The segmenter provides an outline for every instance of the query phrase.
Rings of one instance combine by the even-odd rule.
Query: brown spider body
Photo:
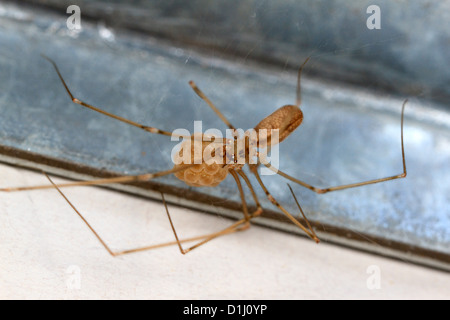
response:
[[[205,160],[203,156],[206,148],[216,149],[214,151],[219,153],[218,157],[225,162],[223,148],[217,142],[205,141],[202,135],[202,140],[195,141],[195,139],[186,139],[181,145],[181,149],[175,154],[174,159],[175,164],[173,169],[175,169],[187,164],[198,163],[197,166],[190,167],[184,170],[174,173],[175,177],[183,181],[189,186],[202,187],[214,187],[221,183],[228,175],[228,169],[223,164]],[[184,153],[187,149],[191,151],[190,157],[185,157]],[[202,144],[201,148],[196,148],[196,143],[200,143]]]
[[[254,154],[251,153],[252,147],[263,147],[273,145],[275,141],[272,142],[271,130],[278,130],[279,134],[278,143],[282,141],[296,129],[302,122],[303,118],[303,114],[299,107],[292,105],[287,105],[278,109],[270,115],[262,120],[254,129],[258,133],[262,130],[267,130],[267,135],[264,136],[264,141],[259,140],[257,135],[256,140],[245,137],[240,139],[236,138],[234,145],[238,146],[240,141],[244,148],[240,150],[234,147],[227,150],[226,145],[220,142],[211,141],[211,137],[195,135],[191,136],[191,139],[186,139],[181,145],[181,149],[174,155],[175,169],[187,164],[197,163],[198,165],[179,171],[174,174],[177,178],[183,181],[189,186],[202,187],[214,187],[220,184],[227,176],[230,170],[241,170],[245,164],[250,164],[250,159]],[[217,153],[216,161],[205,160],[205,155],[214,155]],[[183,158],[185,150],[190,150],[190,157]],[[196,143],[202,143],[202,148],[196,147]],[[230,144],[233,142],[231,138],[226,144]],[[241,159],[245,161],[237,161]]]
[[[55,62],[49,58],[44,56],[54,67],[65,89],[73,102],[79,105],[151,133],[185,139],[180,143],[181,149],[173,155],[174,169],[131,176],[123,176],[86,181],[80,181],[57,185],[49,178],[51,185],[46,185],[26,187],[0,188],[4,192],[56,188],[74,210],[90,229],[109,253],[114,256],[151,249],[173,244],[178,244],[180,251],[184,254],[218,237],[238,231],[246,230],[250,225],[251,220],[260,216],[263,210],[251,182],[246,174],[242,169],[246,164],[271,203],[277,207],[288,219],[307,234],[310,238],[319,243],[319,239],[304,213],[290,185],[288,186],[306,224],[302,224],[275,199],[264,184],[257,169],[260,163],[281,176],[319,194],[363,186],[407,177],[403,137],[403,131],[404,111],[407,100],[402,104],[401,119],[401,149],[403,170],[401,174],[359,182],[323,188],[318,188],[283,172],[266,161],[266,152],[273,146],[287,138],[303,122],[303,114],[299,107],[301,103],[300,76],[303,68],[309,58],[299,68],[297,79],[297,97],[295,105],[286,105],[278,109],[258,123],[254,128],[245,132],[243,137],[239,137],[239,132],[195,84],[192,80],[188,83],[201,99],[203,99],[232,132],[231,138],[224,139],[203,134],[183,135],[149,126],[144,125],[108,112],[86,103],[74,97],[65,82]],[[214,187],[220,184],[229,174],[235,179],[240,195],[244,217],[223,230],[206,235],[182,240],[178,238],[165,201],[163,192],[161,195],[176,241],[117,252],[113,252],[60,190],[60,187],[99,185],[145,181],[168,175],[172,174],[190,186],[199,187],[203,186]],[[242,185],[241,179],[245,182],[251,193],[256,207],[255,211],[249,213]],[[196,240],[200,241],[187,249],[183,249],[181,243]]]

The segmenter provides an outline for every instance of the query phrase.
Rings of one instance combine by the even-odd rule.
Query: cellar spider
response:
[[[271,170],[285,178],[319,194],[352,188],[407,177],[403,137],[404,110],[407,100],[403,102],[401,113],[401,148],[403,172],[397,175],[354,183],[323,188],[319,188],[293,177],[264,161],[257,150],[254,154],[257,158],[257,163],[250,163],[251,158],[249,137],[239,138],[237,134],[231,139],[217,139],[211,142],[203,134],[188,136],[178,135],[155,127],[147,126],[107,112],[75,98],[64,80],[56,63],[48,57],[42,56],[52,64],[72,102],[79,105],[151,133],[160,135],[181,137],[189,142],[201,140],[202,151],[209,146],[214,146],[211,154],[218,155],[224,159],[224,164],[214,163],[209,163],[207,158],[201,158],[200,163],[188,163],[182,162],[176,165],[171,169],[159,172],[67,183],[57,185],[45,174],[50,181],[49,185],[7,188],[0,189],[0,191],[7,192],[42,189],[55,188],[79,216],[105,248],[112,256],[116,256],[171,245],[178,245],[180,252],[185,254],[220,236],[248,229],[251,220],[261,215],[263,210],[257,195],[247,175],[243,170],[244,165],[248,165],[249,169],[271,203],[275,206],[294,224],[302,230],[309,237],[318,243],[320,241],[304,213],[290,185],[287,185],[306,224],[302,224],[273,197],[263,182],[257,170],[261,163]],[[188,185],[198,187],[214,187],[221,183],[229,174],[233,177],[238,188],[242,204],[243,218],[220,231],[198,237],[180,240],[171,217],[163,194],[161,193],[163,203],[176,241],[117,252],[113,252],[59,188],[77,186],[89,186],[146,181],[163,176],[173,174]],[[300,108],[301,100],[301,87],[300,83],[302,71],[309,58],[300,67],[297,74],[296,103],[292,105],[286,105],[280,108],[265,118],[253,128],[257,132],[276,129],[279,144],[294,131],[303,121],[303,114]],[[197,95],[210,107],[233,133],[237,130],[194,82],[190,80],[189,84]],[[249,212],[243,189],[241,178],[249,189],[256,207],[255,212]],[[237,147],[230,150],[226,148],[229,144],[240,142],[244,142],[244,149],[239,151],[245,160],[243,164],[237,161]],[[181,243],[197,240],[195,244],[185,249]],[[266,147],[272,138],[271,133],[265,135]],[[194,154],[194,147],[189,150]],[[261,141],[257,139],[258,147]]]

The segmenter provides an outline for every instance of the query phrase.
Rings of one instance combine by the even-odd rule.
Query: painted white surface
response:
[[[55,190],[0,194],[0,299],[254,299],[450,299],[450,276],[445,273],[323,243],[318,245],[307,239],[260,227],[254,226],[249,230],[217,239],[183,256],[176,246],[113,258],[103,248],[90,231]],[[96,188],[63,189],[69,198],[111,246],[119,250],[155,243],[174,240],[162,204]],[[186,237],[212,232],[231,224],[230,220],[181,208],[169,206],[180,237]],[[0,164],[0,186],[46,184],[46,178],[42,175]],[[367,287],[377,287],[377,278],[381,288],[371,289]],[[368,270],[377,272],[368,274]]]

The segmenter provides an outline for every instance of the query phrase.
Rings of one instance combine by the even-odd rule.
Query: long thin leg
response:
[[[226,228],[221,231],[214,233],[200,242],[194,245],[187,249],[183,248],[180,242],[164,198],[164,195],[161,193],[166,212],[181,253],[184,254],[220,236],[232,233],[238,231],[242,231],[248,228],[250,219],[251,219],[260,215],[262,211],[262,208],[260,204],[256,194],[247,176],[240,170],[236,171],[231,169],[230,172],[234,178],[237,184],[243,206],[244,219],[238,221],[232,225]],[[244,192],[237,173],[242,176],[247,185],[248,185],[257,206],[257,210],[253,214],[249,215]],[[244,224],[245,226],[239,227]]]
[[[206,237],[201,241],[194,245],[186,249],[183,248],[179,239],[172,220],[166,203],[164,199],[164,195],[161,193],[163,201],[169,221],[177,243],[180,251],[183,255],[195,249],[220,236],[226,235],[234,232],[243,230],[239,226],[245,223],[248,223],[248,219],[244,218],[234,223],[230,226],[218,232],[213,233]]]
[[[250,220],[250,216],[249,216],[247,204],[245,199],[245,195],[241,184],[239,178],[237,174],[234,170],[229,170],[230,174],[232,175],[236,182],[240,194],[241,200],[243,206],[243,210],[244,218],[248,221]]]
[[[50,182],[53,188],[55,188],[66,201],[72,208],[87,226],[93,233],[95,236],[100,242],[104,248],[108,251],[108,253],[114,256],[114,253],[98,234],[83,216],[68,199],[65,195],[52,180],[46,173],[44,173],[47,178]]]
[[[303,69],[307,62],[309,61],[310,57],[308,57],[304,62],[299,69],[297,79],[297,83],[296,100],[296,106],[299,107],[301,103],[301,84],[300,86],[301,74]]]
[[[189,83],[192,88],[197,94],[200,98],[204,100],[211,108],[221,119],[230,129],[236,130],[235,128],[228,120],[220,111],[211,101],[196,85],[193,81],[189,81]]]
[[[90,186],[111,184],[120,183],[125,183],[141,181],[146,181],[170,174],[178,172],[197,165],[198,164],[190,164],[182,166],[168,170],[154,173],[149,173],[140,175],[128,176],[123,176],[110,178],[100,179],[85,181],[80,181],[62,184],[56,185],[60,188],[64,187],[85,186]],[[0,192],[11,192],[31,190],[44,189],[50,189],[54,187],[51,185],[40,185],[38,186],[17,187],[9,188],[0,188]]]
[[[106,243],[84,217],[70,201],[65,195],[46,173],[44,173],[45,175],[52,185],[52,187],[56,189],[65,200],[76,213],[80,218],[92,232],[109,254],[114,257],[122,255],[144,251],[178,244],[183,243],[201,240],[206,238],[211,237],[211,234],[179,240],[165,243],[157,244],[150,246],[132,249],[125,250],[117,252],[112,251]]]
[[[324,188],[318,188],[300,180],[293,177],[275,168],[269,163],[262,163],[271,170],[289,180],[294,182],[315,192],[321,194],[334,191],[347,189],[377,183],[396,179],[405,178],[407,175],[405,156],[404,147],[403,133],[404,113],[405,106],[408,100],[405,100],[402,107],[401,118],[401,148],[403,169],[403,173],[396,175],[383,178],[376,179],[355,183]]]
[[[134,126],[151,133],[159,134],[169,136],[174,136],[186,138],[190,138],[189,136],[185,136],[176,134],[153,127],[143,125],[125,118],[115,115],[93,106],[82,101],[74,97],[67,85],[60,72],[58,67],[54,61],[48,57],[44,55],[42,55],[45,59],[49,61],[54,67],[61,81],[72,101],[77,104],[107,116],[128,124]]]
[[[288,186],[292,195],[293,196],[296,203],[302,215],[304,220],[305,220],[308,227],[314,236],[317,238],[317,236],[309,221],[306,217],[306,216],[303,211],[301,206],[298,201],[296,196],[293,191],[290,185],[288,183]]]
[[[249,179],[245,173],[242,170],[238,171],[238,172],[244,180],[249,188],[253,196],[255,202],[257,206],[257,210],[252,214],[252,218],[258,216],[262,213],[262,208],[260,204],[259,200]],[[288,183],[288,186],[300,211],[309,228],[314,236],[317,237],[312,227],[302,209],[290,185]]]
[[[257,208],[256,211],[251,214],[251,218],[259,216],[262,212],[263,210],[259,200],[255,191],[249,179],[245,173],[241,170],[237,170],[238,174],[243,178],[251,192],[253,198]]]
[[[321,242],[320,241],[313,231],[312,232],[305,227],[288,212],[285,208],[281,206],[278,202],[270,193],[262,181],[257,170],[257,166],[252,166],[250,167],[258,182],[269,200],[286,215],[286,217],[290,220],[297,226],[301,229],[312,239],[317,243]]]
[[[194,82],[195,81],[189,81],[189,83],[192,88],[197,94],[200,98],[204,100],[211,108],[221,119],[229,128],[235,130],[235,128],[229,121],[212,102],[198,87]],[[300,84],[301,74],[304,67],[309,60],[310,58],[309,56],[304,62],[299,69],[298,73],[296,97],[296,103],[297,107],[300,106],[301,102],[301,91]]]

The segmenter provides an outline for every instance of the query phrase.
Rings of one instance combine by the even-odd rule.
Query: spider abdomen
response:
[[[226,177],[229,170],[221,168],[221,166],[217,164],[213,164],[209,165],[205,163],[203,163],[197,166],[192,167],[174,174],[177,178],[183,181],[190,186],[201,187],[203,186],[214,187],[221,183]],[[175,165],[176,167],[180,165]]]
[[[175,168],[181,167],[182,165],[189,164],[193,164],[197,163],[197,165],[175,173],[174,174],[177,178],[183,181],[190,186],[201,187],[214,187],[221,183],[228,175],[228,169],[224,168],[223,161],[224,161],[222,144],[206,141],[185,140],[181,143],[180,148],[174,155]],[[217,153],[216,161],[215,162],[210,159],[205,159],[204,154],[207,158],[210,154],[214,155]],[[185,151],[189,156],[189,149],[190,151],[190,157],[185,155]],[[206,153],[204,150],[208,148]]]

